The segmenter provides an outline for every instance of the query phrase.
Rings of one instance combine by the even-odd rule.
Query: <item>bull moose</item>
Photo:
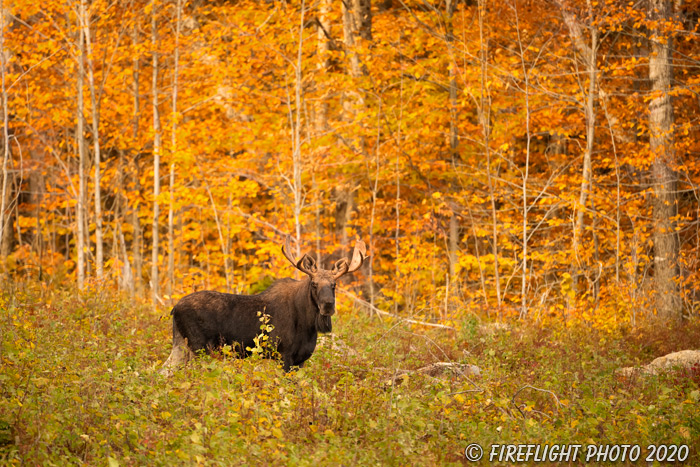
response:
[[[313,258],[305,254],[297,262],[290,254],[290,239],[287,235],[282,253],[293,266],[308,276],[301,280],[286,278],[275,281],[267,290],[255,295],[243,295],[223,293],[212,291],[199,291],[183,297],[172,310],[173,349],[161,372],[169,376],[174,368],[187,362],[195,352],[202,350],[210,351],[225,345],[231,345],[242,358],[251,354],[248,349],[254,347],[254,338],[261,333],[261,313],[266,315],[272,328],[269,334],[269,342],[273,343],[282,360],[284,370],[288,371],[295,366],[301,367],[311,356],[316,346],[318,333],[326,333],[332,330],[331,316],[335,313],[335,293],[336,283],[339,278],[360,268],[367,257],[365,243],[357,239],[351,260],[343,258],[335,262],[331,270],[321,269]]]

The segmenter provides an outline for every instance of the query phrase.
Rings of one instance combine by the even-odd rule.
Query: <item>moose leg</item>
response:
[[[283,362],[283,371],[288,374],[290,371],[302,368],[305,362],[303,361],[299,363],[295,363],[293,356],[288,354],[283,354],[282,358]]]
[[[173,321],[173,347],[170,355],[159,372],[166,376],[171,376],[173,372],[176,368],[185,364],[193,357],[193,353],[188,346],[187,341],[180,332]]]
[[[283,371],[286,373],[290,372],[291,369],[293,365],[293,360],[291,356],[285,355],[283,355]]]

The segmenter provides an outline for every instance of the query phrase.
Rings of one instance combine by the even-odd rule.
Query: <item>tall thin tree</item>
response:
[[[132,255],[134,267],[134,288],[136,293],[140,293],[142,284],[143,270],[142,231],[140,221],[138,203],[133,203],[131,209],[131,222],[133,231],[132,248]],[[133,94],[132,133],[133,142],[138,148],[139,134],[139,121],[141,113],[139,81],[140,73],[140,59],[138,54],[134,53],[134,57],[132,61]],[[134,186],[133,193],[140,194],[139,157],[138,151],[133,157],[133,166],[130,171]],[[138,22],[134,21],[132,29],[132,46],[135,50],[138,46],[139,36],[139,31]]]
[[[356,85],[354,89],[346,89],[343,96],[343,107],[348,110],[346,118],[355,128],[359,128],[358,116],[365,105],[365,97],[357,79],[367,75],[368,71],[360,56],[360,46],[368,44],[372,39],[372,25],[371,0],[347,0],[342,3],[343,38],[346,54],[349,58],[348,70],[350,75],[355,81]],[[355,194],[352,188],[340,186],[336,190],[336,235],[340,237],[340,242],[342,250],[346,249],[348,245],[347,225],[355,208]],[[356,154],[365,154],[364,139],[361,132],[359,136],[355,136],[349,140],[350,149]]]
[[[76,136],[79,161],[78,168],[79,186],[77,208],[77,279],[79,289],[83,289],[86,276],[86,266],[85,255],[87,247],[85,225],[86,217],[86,191],[85,168],[87,158],[84,137],[84,117],[83,113],[84,105],[84,96],[83,91],[85,72],[84,62],[85,54],[85,43],[81,25],[82,0],[81,0],[77,19],[78,49],[77,101],[76,112]]]
[[[488,76],[488,39],[484,35],[484,21],[487,11],[487,0],[479,0],[479,18],[478,22],[479,28],[480,52],[480,116],[483,138],[483,143],[486,159],[487,180],[490,202],[491,221],[492,253],[494,257],[494,275],[496,298],[497,304],[500,310],[501,302],[500,267],[498,243],[498,216],[495,197],[494,178],[492,174],[491,129],[491,101],[490,94],[487,88]]]
[[[98,280],[103,279],[103,266],[104,262],[103,243],[102,212],[101,189],[101,159],[99,129],[99,107],[97,93],[94,76],[94,66],[92,58],[92,45],[89,14],[85,4],[85,0],[80,0],[80,19],[84,44],[83,52],[87,68],[88,86],[90,94],[91,106],[91,130],[93,142],[94,170],[94,192],[95,214],[95,272]]]
[[[680,318],[682,314],[680,293],[678,284],[679,268],[678,262],[679,250],[679,241],[676,229],[676,217],[678,212],[677,197],[677,175],[675,169],[675,159],[673,125],[674,118],[671,91],[673,75],[672,55],[673,43],[669,25],[672,18],[672,2],[668,0],[649,0],[649,18],[653,26],[649,59],[649,78],[651,82],[651,99],[649,103],[650,149],[653,157],[652,168],[653,191],[654,249],[654,273],[656,292],[656,311],[663,319]]]
[[[182,0],[176,0],[176,28],[173,71],[172,93],[171,126],[171,148],[170,153],[171,157],[169,179],[169,199],[168,222],[168,287],[167,291],[168,299],[172,301],[172,296],[174,288],[174,258],[175,254],[174,249],[174,201],[175,169],[175,158],[177,151],[177,109],[178,87],[180,43],[180,39],[182,23]]]
[[[445,35],[450,62],[448,66],[449,82],[449,100],[450,126],[449,133],[450,157],[453,170],[457,171],[456,160],[458,157],[458,150],[459,140],[457,114],[457,96],[458,92],[457,79],[457,63],[455,58],[454,43],[453,18],[456,8],[457,0],[446,0],[445,29]],[[448,236],[448,261],[449,281],[456,285],[455,277],[456,273],[457,254],[459,239],[459,226],[455,203],[450,203],[449,233]]]
[[[558,0],[564,21],[567,26],[574,45],[583,62],[588,80],[588,88],[585,94],[586,98],[583,104],[586,124],[586,145],[583,156],[582,176],[573,234],[573,254],[576,256],[572,264],[572,273],[574,290],[578,287],[581,265],[579,258],[585,229],[584,220],[589,193],[592,187],[592,156],[595,144],[596,110],[598,72],[597,65],[597,54],[599,43],[599,35],[598,30],[594,23],[592,4],[588,1],[588,24],[584,25],[571,9],[566,0]],[[584,29],[589,31],[590,43],[586,44]],[[580,85],[583,93],[584,86]]]
[[[7,57],[7,51],[5,50],[6,14],[4,0],[0,0],[0,78],[2,89],[2,102],[3,124],[2,132],[3,136],[2,177],[2,184],[0,198],[0,243],[7,233],[5,228],[6,222],[5,210],[7,209],[6,200],[8,189],[8,162],[10,158],[9,131],[8,98],[6,85],[7,65],[6,61]]]
[[[297,257],[300,255],[300,250],[301,226],[300,217],[304,202],[304,196],[302,192],[302,164],[301,141],[301,115],[303,106],[302,97],[302,61],[304,20],[306,5],[304,0],[302,0],[301,6],[298,39],[297,59],[294,67],[295,71],[295,111],[293,117],[290,115],[292,126],[292,147],[293,173],[291,183],[294,199],[294,216]]]
[[[153,147],[154,194],[153,205],[152,236],[152,250],[151,283],[153,306],[157,305],[159,290],[159,272],[158,268],[159,246],[158,226],[159,214],[160,174],[160,158],[162,146],[161,137],[161,127],[158,106],[158,48],[159,42],[157,26],[157,9],[156,0],[152,0],[151,32],[152,52],[152,97],[154,138]]]
[[[529,237],[528,222],[529,205],[528,202],[528,186],[530,167],[531,145],[532,140],[530,95],[531,91],[530,80],[530,71],[529,66],[526,62],[526,53],[527,47],[524,47],[524,39],[522,35],[518,11],[517,2],[513,2],[512,7],[515,15],[518,49],[524,87],[523,91],[525,100],[525,123],[526,137],[525,158],[524,167],[520,169],[521,175],[522,205],[522,229],[521,233],[522,239],[521,276],[521,302],[520,319],[525,318],[527,314],[528,296],[527,298],[528,280],[528,241]]]

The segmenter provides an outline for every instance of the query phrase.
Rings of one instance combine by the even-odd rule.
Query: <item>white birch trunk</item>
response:
[[[0,242],[2,244],[5,236],[10,234],[6,229],[6,213],[7,205],[6,200],[8,192],[8,164],[10,157],[9,133],[8,98],[6,85],[7,63],[7,59],[9,52],[5,50],[6,13],[4,1],[0,0],[0,77],[2,89],[2,102],[3,124],[2,132],[3,136],[2,176],[2,184],[0,196]]]
[[[86,182],[85,177],[86,151],[84,137],[84,118],[83,114],[84,102],[83,88],[85,71],[84,66],[85,45],[83,32],[80,26],[81,20],[79,17],[77,21],[78,27],[78,46],[79,50],[78,61],[76,122],[76,136],[78,149],[79,161],[78,173],[79,177],[79,184],[77,208],[77,273],[78,289],[83,290],[86,276],[85,271],[85,251],[87,247],[86,242],[85,222],[86,216]]]
[[[85,46],[82,50],[83,54],[88,65],[87,69],[88,83],[90,94],[92,115],[91,122],[91,129],[93,140],[94,164],[94,177],[95,229],[96,251],[95,262],[96,276],[98,280],[103,280],[103,266],[104,262],[103,243],[102,215],[101,204],[101,174],[100,169],[101,159],[99,133],[99,111],[97,99],[97,91],[95,86],[93,61],[91,56],[92,52],[91,35],[89,21],[89,16],[85,4],[85,0],[80,0],[80,19]]]

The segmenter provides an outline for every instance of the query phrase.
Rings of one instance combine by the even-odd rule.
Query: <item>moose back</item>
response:
[[[301,367],[311,356],[316,346],[318,332],[332,332],[331,316],[335,313],[335,293],[336,283],[339,278],[360,268],[367,256],[364,242],[357,239],[350,262],[344,258],[338,260],[330,270],[321,269],[312,258],[305,254],[297,262],[290,254],[290,240],[287,236],[282,252],[292,265],[308,276],[301,280],[287,278],[278,280],[262,293],[254,295],[241,295],[207,291],[196,292],[182,298],[172,310],[173,349],[161,372],[170,375],[173,369],[187,362],[199,350],[211,350],[229,344],[242,358],[250,355],[248,348],[255,347],[254,338],[261,333],[261,315],[267,315],[271,329],[268,340],[276,345],[276,349],[282,359],[284,371],[288,371],[295,366]]]

